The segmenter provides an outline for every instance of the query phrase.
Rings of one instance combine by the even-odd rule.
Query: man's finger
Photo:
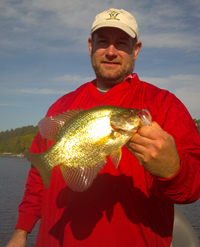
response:
[[[138,134],[143,137],[145,137],[149,139],[155,140],[158,139],[159,136],[162,135],[163,130],[162,129],[159,125],[158,123],[154,122],[152,122],[152,126],[145,126],[141,127],[138,131]]]

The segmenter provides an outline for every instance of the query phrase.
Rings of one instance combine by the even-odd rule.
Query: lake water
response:
[[[18,214],[17,208],[21,201],[25,187],[25,184],[30,167],[30,163],[26,159],[20,158],[16,158],[0,157],[0,191],[1,195],[0,200],[0,246],[5,246],[14,232],[14,228],[16,224],[17,220]],[[183,213],[192,225],[200,241],[200,199],[198,201],[192,204],[178,206]],[[39,226],[39,221],[32,232],[28,237],[27,243],[27,247],[33,247],[36,240],[37,233]]]
[[[14,158],[0,157],[0,195],[1,193],[0,202],[0,246],[5,246],[9,240],[13,233],[15,229],[14,229],[17,222],[18,214],[18,206],[21,202],[21,201],[25,187],[25,184],[30,166],[30,162],[23,158]],[[32,233],[28,237],[27,247],[34,247],[34,243],[36,242],[36,238],[39,225],[38,222]]]

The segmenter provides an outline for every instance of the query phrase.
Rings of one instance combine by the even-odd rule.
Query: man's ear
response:
[[[89,54],[90,58],[92,54],[92,37],[90,37],[89,36],[88,41]]]
[[[137,59],[139,52],[142,47],[142,43],[143,42],[139,41],[135,43],[135,61]]]

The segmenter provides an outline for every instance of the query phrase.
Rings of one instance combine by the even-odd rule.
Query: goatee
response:
[[[111,88],[116,85],[124,81],[124,79],[128,76],[133,73],[134,68],[135,64],[135,60],[134,56],[123,66],[122,66],[121,70],[117,71],[114,74],[113,71],[105,70],[102,68],[101,67],[101,62],[97,64],[95,60],[94,56],[91,56],[91,60],[92,66],[96,75],[97,81],[101,82],[101,83],[104,87]]]

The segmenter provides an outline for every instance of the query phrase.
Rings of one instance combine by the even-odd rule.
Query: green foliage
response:
[[[12,129],[9,131],[4,131],[0,132],[0,153],[9,152],[14,154],[18,154],[22,152],[29,152],[30,147],[32,142],[38,131],[38,127],[36,125],[35,127],[31,125],[32,126],[21,127],[23,128],[18,128],[14,130]]]
[[[200,135],[200,118],[199,120],[195,119],[194,120],[195,124],[196,124],[199,135]]]

